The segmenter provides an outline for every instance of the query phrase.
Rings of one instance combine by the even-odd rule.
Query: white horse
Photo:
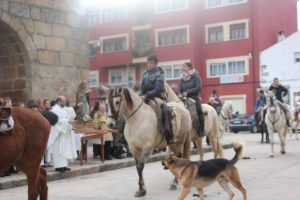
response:
[[[296,110],[294,108],[291,112],[292,126],[292,130],[294,131],[291,131],[290,137],[292,137],[293,132],[295,133],[297,141],[298,139],[299,141],[298,132],[297,132],[300,122],[300,112],[297,113],[297,116],[295,116],[296,114],[295,115]]]
[[[144,183],[143,172],[144,164],[151,154],[153,149],[166,147],[167,144],[162,134],[158,132],[157,126],[158,124],[157,116],[153,109],[147,104],[134,92],[126,88],[119,88],[110,90],[109,101],[109,108],[107,123],[108,127],[111,127],[115,125],[116,121],[119,117],[123,117],[126,121],[124,132],[125,137],[128,143],[131,152],[135,160],[138,174],[139,176],[139,188],[134,197],[140,197],[146,195],[146,188]],[[176,139],[176,143],[168,146],[170,150],[177,155],[186,159],[189,159],[190,151],[190,142],[189,133],[191,130],[191,119],[188,110],[181,104],[180,104],[174,102],[166,104],[173,109],[174,117],[172,121],[174,135]]]
[[[228,125],[228,121],[230,117],[230,116],[233,112],[232,102],[231,101],[227,101],[223,104],[219,117],[223,130],[222,128],[221,136],[220,137],[222,138],[224,133],[225,133],[227,125]]]
[[[281,154],[285,154],[286,153],[285,148],[285,140],[288,127],[286,123],[286,116],[284,112],[280,107],[277,102],[277,100],[274,92],[272,91],[268,91],[267,94],[266,98],[267,106],[267,112],[265,118],[265,122],[270,136],[271,144],[271,153],[270,157],[274,157],[274,135],[275,131],[277,131],[279,135],[281,148]]]
[[[207,135],[208,136],[212,146],[214,152],[214,156],[215,158],[219,157],[223,157],[223,149],[222,145],[220,141],[220,137],[222,129],[222,126],[216,111],[213,107],[207,104],[202,104],[202,109],[204,116],[204,120],[205,126],[204,128]],[[203,160],[204,155],[203,148],[203,141],[202,141],[204,137],[199,137],[195,128],[192,128],[191,135],[190,137],[192,141],[196,143],[198,151],[200,155],[200,159]],[[165,84],[165,89],[168,102],[180,102],[180,100],[175,93],[170,87],[168,84]]]

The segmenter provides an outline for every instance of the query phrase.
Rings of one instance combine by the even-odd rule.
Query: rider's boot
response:
[[[164,132],[165,137],[168,145],[176,143],[175,142],[175,140],[173,130],[171,119],[172,119],[172,114],[170,109],[164,102],[161,106],[163,118]]]
[[[199,121],[200,125],[197,130],[197,133],[199,137],[202,137],[206,135],[204,127],[205,127],[204,118],[203,113],[202,113],[198,115],[199,119]]]

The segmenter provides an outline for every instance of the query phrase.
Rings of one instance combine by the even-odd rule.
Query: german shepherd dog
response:
[[[196,187],[199,194],[200,200],[204,200],[204,195],[203,188],[208,186],[212,184],[213,182],[218,181],[220,185],[228,194],[229,200],[233,199],[234,194],[227,184],[230,183],[235,187],[242,192],[244,200],[247,200],[247,196],[245,188],[241,184],[238,170],[235,165],[242,155],[242,152],[244,148],[244,144],[238,141],[234,143],[234,149],[236,153],[233,159],[229,160],[221,158],[217,159],[213,159],[205,161],[193,161],[177,158],[174,154],[165,159],[162,163],[165,169],[169,169],[179,180],[182,185],[182,188],[178,197],[177,200],[183,200],[187,195],[190,191],[192,187]]]

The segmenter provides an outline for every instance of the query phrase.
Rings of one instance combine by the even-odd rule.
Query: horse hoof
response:
[[[135,197],[142,197],[146,195],[146,190],[139,190],[135,193]]]
[[[172,184],[171,186],[170,184],[170,190],[177,190],[177,185],[176,184]]]
[[[285,154],[287,153],[283,150],[281,150],[280,152],[281,154]]]
[[[274,158],[274,155],[270,155],[270,158]]]

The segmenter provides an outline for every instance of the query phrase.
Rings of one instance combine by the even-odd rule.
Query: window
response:
[[[180,29],[174,30],[162,31],[158,32],[158,36],[157,34],[158,40],[158,46],[163,46],[172,45],[188,43],[188,37],[187,28],[182,28]]]
[[[245,23],[242,23],[238,24],[234,24],[230,25],[230,39],[241,39],[246,37],[246,25]]]
[[[226,63],[211,63],[210,66],[210,76],[218,76],[225,75],[226,73]]]
[[[91,57],[96,55],[97,51],[96,43],[92,42],[90,42],[89,45],[89,56]]]
[[[295,59],[295,63],[296,62],[300,63],[300,52],[295,52],[294,55]]]
[[[91,28],[96,27],[97,23],[97,16],[95,15],[90,15],[88,18],[88,27]]]
[[[207,0],[207,7],[209,8],[213,8],[223,6],[223,0]]]
[[[209,24],[205,25],[206,37],[206,42],[209,43],[215,42],[226,41],[241,39],[245,39],[249,38],[249,30],[248,26],[249,22],[249,19],[241,19],[243,20],[229,21],[213,24]]]
[[[208,42],[215,42],[222,41],[224,40],[223,35],[223,26],[217,26],[219,27],[214,27],[208,28]]]
[[[89,87],[98,87],[99,81],[99,71],[90,71],[89,74]]]
[[[178,10],[187,9],[188,5],[187,4],[187,0],[157,0],[157,12],[160,13],[169,12]]]
[[[245,3],[248,1],[246,0],[229,0],[229,5],[239,4],[241,3]]]
[[[242,56],[244,57],[239,57],[233,58],[210,60],[207,61],[208,77],[218,77],[230,75],[244,75],[248,73],[248,57],[246,56]]]
[[[110,22],[125,19],[127,19],[128,15],[127,7],[125,6],[117,6],[119,7],[108,8],[103,10],[102,13],[102,22]]]
[[[109,70],[109,85],[114,86],[119,85],[119,86],[123,85],[123,86],[125,85],[132,88],[134,86],[135,82],[135,73],[134,69],[129,69],[129,72],[127,72],[127,68],[125,67],[121,69],[113,69]]]
[[[169,63],[167,64],[161,64],[160,67],[164,70],[165,78],[166,80],[179,79],[181,78],[182,72],[182,66],[185,61],[178,61],[174,64]]]
[[[123,51],[128,49],[127,38],[127,36],[122,36],[124,37],[117,37],[115,38],[103,39],[102,45],[103,44],[102,52],[105,53],[109,53],[114,52]]]

